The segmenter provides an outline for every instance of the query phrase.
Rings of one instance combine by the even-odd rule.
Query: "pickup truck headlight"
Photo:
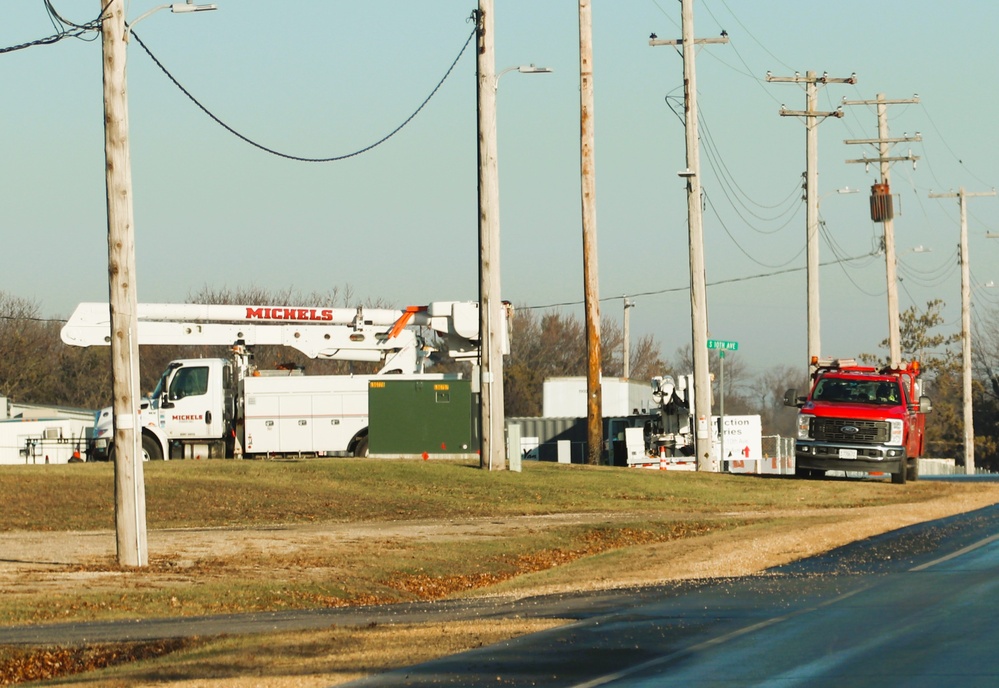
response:
[[[810,434],[811,422],[814,416],[810,414],[799,413],[798,420],[797,439],[807,440],[811,438]]]
[[[902,445],[904,437],[904,424],[902,420],[896,419],[889,419],[888,421],[890,433],[889,439],[887,443],[891,445]]]

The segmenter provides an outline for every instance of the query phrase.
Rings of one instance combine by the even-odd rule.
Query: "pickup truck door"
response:
[[[160,425],[171,439],[202,438],[221,438],[223,433],[224,419],[222,395],[221,367],[210,360],[186,362],[175,369],[169,378],[160,403]]]
[[[903,390],[903,396],[906,406],[906,455],[910,457],[921,457],[923,452],[925,425],[925,415],[918,413],[919,401],[913,378],[908,375],[902,375],[900,379]]]

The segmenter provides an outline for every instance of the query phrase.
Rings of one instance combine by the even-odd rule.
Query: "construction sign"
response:
[[[766,472],[766,466],[764,466],[761,442],[762,430],[761,417],[757,415],[725,415],[724,420],[724,443],[720,440],[718,431],[719,425],[719,417],[713,417],[712,430],[712,446],[713,462],[722,472],[743,473],[755,473]],[[721,462],[717,458],[724,452]]]

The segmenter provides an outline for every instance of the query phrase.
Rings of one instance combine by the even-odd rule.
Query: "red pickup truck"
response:
[[[899,368],[880,368],[858,366],[853,359],[812,359],[812,389],[807,397],[799,397],[794,389],[786,390],[784,405],[799,407],[795,456],[797,477],[814,477],[830,470],[891,474],[892,483],[899,484],[918,479],[918,459],[923,453],[925,432],[925,414],[931,410],[930,398],[921,394],[919,363],[915,362]]]

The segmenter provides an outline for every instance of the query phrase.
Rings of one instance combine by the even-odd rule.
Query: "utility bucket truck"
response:
[[[696,470],[696,462],[692,430],[694,413],[693,374],[680,375],[675,379],[671,376],[657,376],[651,379],[652,398],[658,408],[655,413],[637,418],[644,421],[641,426],[626,429],[627,464],[631,467],[682,470]]]
[[[857,365],[853,359],[819,359],[812,359],[812,386],[808,396],[798,397],[795,388],[785,392],[784,405],[799,407],[797,436],[795,446],[795,473],[800,477],[814,477],[830,470],[850,472],[890,473],[892,482],[899,484],[918,478],[918,459],[923,453],[925,434],[925,414],[931,410],[930,398],[922,394],[919,362],[914,362],[902,367],[887,367],[879,369]]]
[[[436,334],[445,355],[457,360],[476,361],[479,354],[479,315],[477,302],[444,302],[400,310],[181,304],[140,304],[136,313],[139,345],[231,345],[232,359],[185,359],[170,362],[149,398],[142,400],[137,423],[141,427],[143,456],[148,459],[201,458],[284,455],[368,455],[368,383],[388,374],[394,379],[443,379],[461,376],[424,373],[431,349],[414,328],[422,328]],[[255,345],[280,345],[292,347],[312,358],[379,363],[381,367],[375,375],[302,375],[287,371],[257,371],[251,366],[249,348]],[[108,345],[111,335],[108,303],[81,303],[62,330],[63,342],[78,346]],[[99,411],[89,458],[100,460],[110,458],[114,433],[111,407]],[[505,328],[501,328],[504,352],[510,351]]]

